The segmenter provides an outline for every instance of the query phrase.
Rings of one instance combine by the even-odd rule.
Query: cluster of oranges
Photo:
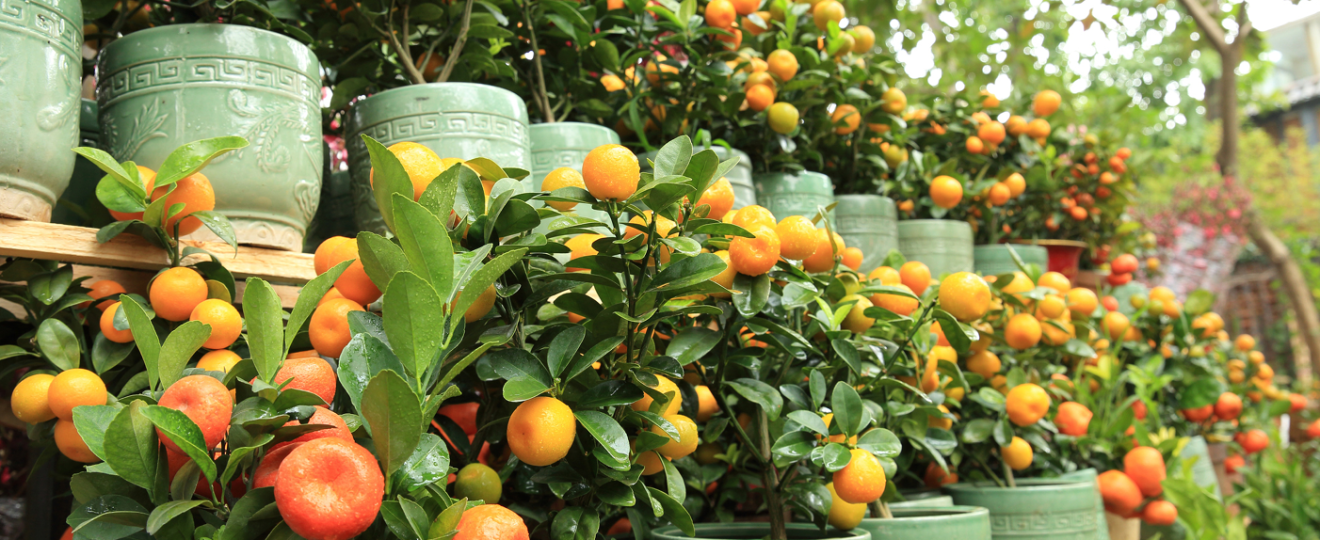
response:
[[[144,189],[150,196],[150,203],[165,197],[164,205],[166,213],[176,204],[184,205],[177,214],[167,217],[162,225],[172,237],[175,233],[176,227],[179,236],[190,234],[202,226],[202,221],[189,215],[195,212],[214,210],[216,204],[214,190],[208,178],[200,172],[195,173],[176,182],[172,189],[167,186],[155,187],[156,171],[138,164],[137,172]],[[110,214],[117,220],[142,220],[144,212],[121,212],[109,209]]]
[[[1103,472],[1097,478],[1106,511],[1127,518],[1140,516],[1147,524],[1158,526],[1172,525],[1177,519],[1178,511],[1172,502],[1156,498],[1162,495],[1166,469],[1165,462],[1159,450],[1151,447],[1137,446],[1124,455],[1123,470],[1116,469]]]
[[[237,309],[228,300],[228,291],[223,284],[215,281],[208,282],[200,273],[190,267],[171,267],[159,273],[149,285],[148,294],[151,309],[162,319],[173,322],[197,321],[210,326],[210,337],[202,344],[205,348],[213,350],[226,349],[236,341],[242,332],[243,320]],[[113,299],[112,295],[125,293],[123,286],[108,279],[91,284],[89,296],[97,300],[106,299],[96,305],[102,312],[99,321],[101,331],[108,340],[118,343],[128,343],[134,341],[131,328],[118,328],[114,322],[122,302]]]

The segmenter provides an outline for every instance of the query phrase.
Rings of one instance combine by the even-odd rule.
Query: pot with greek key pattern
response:
[[[1042,272],[1048,271],[1048,252],[1044,247],[1032,245],[990,244],[988,245],[978,245],[974,247],[974,258],[975,270],[984,276],[997,275],[1014,272],[1020,270],[1010,251],[1011,248],[1025,265],[1036,264]]]
[[[928,266],[932,277],[937,278],[946,274],[974,270],[973,232],[966,221],[925,219],[900,221],[898,225],[899,237],[899,250],[909,260],[920,261]]]
[[[384,234],[385,227],[370,186],[370,158],[361,135],[366,134],[386,146],[405,141],[417,142],[433,150],[442,158],[472,159],[485,156],[501,166],[530,170],[532,165],[529,121],[525,103],[516,94],[494,86],[470,83],[435,83],[402,87],[379,93],[356,104],[349,111],[345,129],[350,173],[353,177],[356,220],[360,229]],[[522,182],[527,190],[533,189],[533,181],[530,176]]]
[[[79,2],[68,0],[0,0],[0,116],[7,122],[7,128],[0,131],[0,216],[38,221],[50,221],[54,204],[67,186],[75,164],[75,154],[71,151],[79,142],[82,27],[82,7]]]
[[[559,167],[569,167],[581,173],[583,161],[589,152],[599,146],[610,144],[618,144],[620,140],[618,134],[611,129],[593,124],[570,122],[536,124],[530,126],[531,148],[531,173],[532,185],[539,190],[546,175]],[[580,203],[572,210],[578,216],[603,222],[608,222],[607,214]],[[538,232],[549,231],[549,222],[538,225]],[[540,201],[533,201],[534,206],[544,206]]]
[[[838,206],[834,209],[836,229],[848,247],[858,247],[863,253],[861,271],[865,273],[881,265],[890,251],[899,248],[898,222],[896,206],[892,199],[883,196],[853,194],[834,196]]]
[[[945,486],[957,505],[982,507],[989,510],[991,534],[994,540],[1009,540],[1021,538],[1048,538],[1052,540],[1108,540],[1107,528],[1103,518],[1103,508],[1094,477],[1093,470],[1089,479],[1018,479],[1015,487],[1000,487],[992,482],[960,482]]]
[[[801,215],[812,219],[821,207],[827,207],[834,202],[833,184],[828,176],[815,172],[803,171],[795,173],[761,173],[754,175],[753,180],[756,190],[757,203],[771,211],[778,220],[793,215]],[[835,214],[831,211],[830,218],[833,223]]]
[[[305,234],[319,204],[323,170],[323,147],[321,137],[321,82],[318,59],[310,49],[291,38],[255,28],[230,24],[179,24],[138,31],[111,43],[103,51],[97,68],[100,74],[97,90],[103,147],[117,159],[157,169],[174,148],[196,140],[222,136],[243,136],[250,146],[217,158],[202,171],[215,188],[216,210],[228,217],[241,244],[301,251]],[[204,227],[189,237],[215,240],[215,236]]]
[[[95,196],[95,187],[105,173],[90,161],[78,155],[68,185],[53,208],[51,222],[79,226],[98,227],[108,223],[114,219]],[[94,100],[82,99],[80,110],[80,132],[78,145],[99,148],[100,142],[100,134],[97,105]]]
[[[964,506],[924,507],[897,507],[890,505],[892,518],[864,518],[858,528],[868,531],[873,539],[915,540],[953,539],[962,540],[991,540],[990,514],[985,508]]]

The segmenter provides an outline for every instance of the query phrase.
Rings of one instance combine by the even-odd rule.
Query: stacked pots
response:
[[[1019,479],[1015,488],[1003,488],[991,483],[957,483],[946,486],[952,495],[956,504],[989,509],[992,537],[996,540],[1023,538],[1049,538],[1055,540],[1107,540],[1108,536],[1102,513],[1103,509],[1093,474],[1089,480],[1073,479]]]
[[[1048,252],[1044,247],[1032,245],[991,244],[974,246],[974,262],[975,270],[985,276],[996,275],[1015,272],[1020,270],[1011,252],[1015,253],[1020,258],[1024,265],[1034,264],[1043,271],[1048,270]]]
[[[923,220],[904,220],[898,223],[899,241],[899,250],[909,260],[919,261],[927,265],[933,278],[952,273],[974,270],[973,232],[968,222],[952,220]]]
[[[75,154],[70,150],[79,144],[82,28],[82,5],[72,0],[8,0],[0,5],[0,115],[8,123],[7,129],[0,131],[0,216],[49,222],[54,204],[67,186],[75,164]]]
[[[605,127],[586,123],[563,122],[539,124],[530,126],[531,183],[534,190],[541,190],[541,184],[547,174],[560,167],[568,167],[581,172],[583,161],[589,152],[599,146],[610,144],[618,144],[620,140],[617,133]],[[579,216],[604,222],[608,220],[607,214],[580,203],[572,211]],[[537,232],[545,232],[549,227],[549,223],[543,223]],[[535,205],[542,206],[538,200]]]
[[[899,237],[896,205],[891,198],[875,195],[854,195],[836,195],[835,220],[838,232],[847,246],[860,248],[863,253],[861,272],[867,272],[881,265],[890,251],[899,248]]]
[[[255,28],[230,24],[178,24],[135,32],[108,45],[100,55],[97,93],[103,147],[117,159],[157,169],[175,148],[200,139],[237,135],[248,139],[249,146],[217,158],[202,171],[215,189],[216,209],[231,221],[239,243],[298,251],[319,203],[323,169],[319,61],[310,49],[291,38]],[[216,238],[205,227],[192,235],[204,239]]]
[[[765,173],[757,174],[752,178],[756,189],[756,199],[758,204],[768,209],[779,220],[792,215],[799,215],[811,218],[815,216],[820,208],[827,207],[834,203],[833,185],[828,176],[815,172],[804,171],[795,173]],[[834,212],[829,215],[833,223]]]
[[[441,157],[468,159],[483,157],[490,159],[500,166],[527,169],[531,168],[531,147],[529,123],[525,103],[513,93],[493,86],[468,83],[436,83],[398,88],[377,94],[358,103],[350,110],[346,125],[348,158],[354,186],[355,214],[359,229],[382,233],[386,230],[371,189],[370,179],[371,163],[362,135],[368,135],[387,147],[403,141],[417,142],[429,148]],[[524,180],[524,188],[532,189],[532,179]]]

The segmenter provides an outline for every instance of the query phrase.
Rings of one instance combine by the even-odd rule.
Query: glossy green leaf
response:
[[[453,284],[454,264],[453,249],[447,229],[439,219],[419,204],[399,194],[395,194],[395,211],[398,218],[395,229],[401,248],[408,260],[409,266],[414,273],[428,281],[440,299],[448,298]]]
[[[420,379],[440,351],[442,334],[436,330],[442,327],[444,320],[441,301],[430,284],[412,271],[397,273],[389,284],[384,296],[383,311],[384,328],[394,352],[410,375]]]
[[[253,277],[248,278],[243,300],[247,343],[250,355],[261,379],[267,382],[272,382],[285,357],[284,340],[283,311],[281,302],[273,287],[262,279]]]
[[[172,184],[201,170],[214,159],[228,152],[248,147],[248,141],[242,137],[234,136],[225,136],[191,142],[177,148],[168,155],[160,167],[153,185],[158,188]]]
[[[413,452],[397,471],[392,475],[392,481],[397,489],[406,493],[433,483],[447,475],[450,461],[447,447],[440,437],[431,433],[423,434],[419,443]]]
[[[379,288],[385,288],[397,273],[410,269],[409,263],[406,255],[397,244],[377,234],[367,231],[362,231],[357,234],[358,250],[358,256],[370,280]]]
[[[711,253],[704,253],[672,263],[664,267],[651,283],[651,291],[661,291],[678,289],[709,280],[726,269],[727,265],[721,258]]]
[[[158,453],[158,444],[155,427],[142,413],[149,405],[141,401],[134,401],[128,406],[119,411],[109,425],[105,433],[103,446],[107,463],[115,473],[132,483],[150,491],[155,488]]]
[[[486,263],[472,273],[471,277],[462,286],[462,290],[451,313],[458,314],[465,314],[467,310],[485,290],[493,284],[506,271],[526,255],[527,250],[523,247],[505,253]],[[453,316],[450,325],[451,329],[464,322],[463,316]]]
[[[577,355],[580,346],[585,338],[586,332],[585,328],[581,326],[570,326],[562,331],[551,341],[547,355],[547,361],[551,375],[557,377],[561,375]]]
[[[131,355],[136,348],[134,343],[118,343],[108,340],[103,333],[97,333],[92,345],[91,357],[93,368],[98,374],[102,374],[117,366]]]
[[[829,429],[820,415],[814,411],[802,410],[797,410],[787,414],[787,417],[802,426],[822,436],[829,437]]]
[[[299,293],[284,333],[284,348],[286,354],[301,330],[313,313],[324,295],[334,286],[335,282],[342,273],[351,263],[344,261],[324,272],[303,286]]]
[[[390,349],[374,335],[364,332],[357,332],[342,352],[339,360],[337,372],[339,382],[347,392],[355,410],[362,411],[362,395],[374,375],[387,370],[400,374],[405,372],[403,365]]]
[[[81,347],[77,337],[65,323],[55,318],[43,320],[37,330],[36,337],[38,346],[45,357],[62,370],[67,370],[79,367],[81,359]]]
[[[770,285],[769,273],[754,277],[738,274],[734,277],[732,299],[735,307],[745,318],[754,316],[764,309],[769,299]]]
[[[900,453],[902,449],[902,443],[896,435],[887,429],[881,428],[874,428],[859,436],[858,443],[858,447],[868,451],[880,458],[885,458],[889,459],[896,458]]]
[[[373,377],[363,392],[361,413],[376,444],[374,449],[388,478],[406,462],[420,442],[423,420],[420,401],[401,376],[391,371],[383,371]]]
[[[203,500],[185,500],[183,501],[173,501],[167,502],[153,509],[150,514],[146,523],[146,530],[148,534],[156,534],[171,521],[180,516],[204,504],[209,504],[209,501]]]
[[[741,378],[734,381],[725,381],[727,385],[743,397],[761,406],[769,420],[773,422],[779,417],[783,404],[781,395],[767,384],[758,380],[750,378]]]
[[[192,357],[210,337],[212,327],[199,321],[188,321],[174,329],[167,337],[161,348],[159,359],[159,375],[162,387],[167,388],[180,378],[186,366]]]
[[[840,381],[834,387],[830,403],[834,416],[833,420],[843,433],[849,437],[857,435],[869,421],[868,415],[862,405],[861,398],[853,387],[846,382]]]
[[[181,411],[157,405],[151,405],[142,409],[142,415],[158,428],[160,432],[191,458],[197,464],[208,481],[214,481],[217,477],[218,471],[209,448],[200,429],[186,414]]]
[[[129,321],[133,337],[145,365],[150,387],[155,388],[159,380],[158,361],[161,344],[150,318],[140,304],[129,295],[120,295],[120,309]]]
[[[395,214],[393,208],[393,195],[397,193],[410,199],[414,199],[415,191],[408,174],[397,157],[383,145],[368,135],[361,135],[369,154],[373,179],[373,194],[381,215],[386,225],[391,231],[395,230]]]
[[[596,411],[578,411],[574,414],[580,424],[599,442],[610,457],[620,462],[628,462],[630,449],[627,434],[619,424],[609,415]]]
[[[73,411],[73,421],[78,433],[89,449],[104,461],[107,455],[104,446],[105,437],[110,425],[123,408],[122,404],[112,405],[85,405],[75,407]]]

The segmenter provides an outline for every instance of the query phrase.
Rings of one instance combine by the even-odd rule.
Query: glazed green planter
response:
[[[813,218],[821,207],[827,207],[834,202],[833,185],[828,176],[814,172],[804,171],[796,173],[760,173],[753,176],[753,182],[755,186],[757,204],[770,210],[778,221],[793,214]],[[830,218],[833,223],[835,214],[831,212]]]
[[[532,165],[529,122],[525,104],[516,94],[493,86],[469,83],[435,83],[397,88],[377,94],[356,104],[349,112],[345,128],[349,165],[353,183],[356,219],[359,229],[382,233],[386,230],[370,186],[370,158],[361,135],[368,135],[387,147],[399,142],[410,141],[425,145],[443,158],[471,159],[481,157],[490,159],[500,166],[530,170]],[[533,185],[530,177],[524,180],[524,188],[531,190]]]
[[[938,278],[946,274],[974,270],[973,233],[969,224],[963,221],[951,220],[906,220],[898,223],[899,239],[899,249],[906,259],[919,261],[927,265],[933,278]]]
[[[890,198],[877,195],[853,195],[835,195],[837,205],[834,211],[836,228],[847,246],[861,249],[863,256],[861,271],[867,272],[881,265],[890,251],[899,247],[897,212],[895,203]]]
[[[732,149],[727,149],[721,146],[712,146],[711,148],[722,162],[734,157],[740,158],[737,165],[724,176],[730,183],[734,193],[734,200],[733,209],[739,209],[744,207],[758,204],[757,194],[753,178],[751,160],[749,156],[740,150]]]
[[[175,148],[196,140],[224,136],[243,136],[250,146],[215,159],[202,172],[215,188],[216,210],[228,217],[241,244],[301,251],[305,234],[320,201],[323,167],[320,64],[312,50],[291,38],[255,28],[233,24],[179,24],[138,31],[110,43],[100,55],[97,93],[103,144],[114,157],[156,169]],[[204,240],[216,237],[204,227],[191,236]]]
[[[1076,481],[1087,482],[1095,486],[1095,493],[1096,503],[1098,510],[1097,515],[1097,519],[1101,526],[1098,530],[1096,540],[1109,540],[1108,533],[1109,529],[1104,508],[1103,498],[1099,492],[1097,481],[1098,472],[1092,468],[1087,468],[1061,475],[1058,479],[1068,481]]]
[[[983,507],[989,510],[992,536],[995,540],[1027,538],[1058,540],[1107,540],[1108,536],[1095,481],[1073,481],[1061,479],[1018,479],[1016,488],[1002,488],[992,483],[956,483],[945,486],[958,505]]]
[[[770,524],[766,522],[744,522],[740,523],[696,523],[696,538],[704,540],[758,540],[770,535]],[[805,523],[788,523],[787,528],[787,537],[792,540],[871,540],[871,535],[861,527],[848,531],[843,531],[832,528],[823,531],[814,525]],[[676,527],[666,526],[652,530],[651,540],[690,540],[695,537],[689,537]]]
[[[890,505],[893,518],[888,519],[878,518],[863,519],[859,528],[869,532],[873,540],[931,540],[942,539],[965,540],[991,540],[991,530],[990,513],[984,508],[966,506],[899,508]]]
[[[975,271],[985,276],[996,275],[1015,272],[1021,270],[1013,259],[1009,249],[1014,250],[1025,265],[1036,264],[1042,272],[1048,269],[1048,252],[1044,247],[1031,245],[990,244],[974,246],[974,261]]]
[[[1221,497],[1220,488],[1207,442],[1202,436],[1195,436],[1190,439],[1180,454],[1181,459],[1186,460],[1196,459],[1192,467],[1193,481],[1200,486],[1213,486],[1216,497]]]
[[[83,41],[82,4],[72,0],[0,0],[0,116],[5,120],[6,128],[0,131],[0,216],[39,221],[50,221],[54,204],[65,189],[75,166],[75,155],[71,150],[78,145],[82,62],[80,53]]]
[[[321,193],[321,200],[314,220],[304,245],[304,251],[312,252],[326,239],[335,236],[356,237],[356,229],[354,219],[354,206],[352,196],[352,183],[349,171],[334,171],[326,174]]]
[[[99,217],[109,217],[108,213],[95,197],[95,187],[104,174],[98,167],[85,158],[78,156],[75,161],[75,166],[67,187],[62,194],[52,212],[51,222],[79,226],[96,226],[95,220]],[[79,146],[99,148],[100,133],[97,106],[95,100],[81,99]]]
[[[581,172],[583,161],[590,151],[600,146],[610,144],[618,144],[620,140],[618,134],[609,128],[588,123],[562,122],[556,123],[537,124],[530,126],[531,154],[531,177],[534,189],[541,190],[541,184],[547,174],[560,167],[568,167]],[[579,204],[572,211],[578,216],[608,223],[608,215],[604,212],[593,209],[584,204]],[[544,223],[538,227],[538,232],[549,231],[549,223]],[[544,205],[539,201],[532,201],[537,208]]]
[[[954,506],[952,497],[937,489],[923,489],[923,490],[901,493],[906,500],[902,501],[889,503],[890,508],[917,508],[940,507]]]

